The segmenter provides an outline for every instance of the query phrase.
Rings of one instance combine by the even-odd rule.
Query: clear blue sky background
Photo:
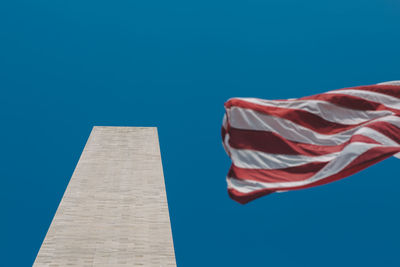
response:
[[[224,101],[230,97],[247,96],[270,99],[299,97],[343,87],[400,79],[400,3],[396,0],[322,0],[194,1],[98,1],[44,0],[30,1],[10,0],[0,2],[0,116],[1,120],[0,187],[0,256],[2,266],[28,266],[32,264],[93,125],[159,126],[160,139],[177,262],[181,266],[400,266],[398,255],[400,248],[400,189],[399,160],[392,158],[349,178],[322,187],[268,196],[243,206],[229,199],[226,192],[225,176],[230,162],[222,149],[220,131]]]

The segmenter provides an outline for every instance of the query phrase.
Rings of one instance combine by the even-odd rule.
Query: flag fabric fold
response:
[[[271,193],[307,188],[328,183],[349,176],[393,155],[399,157],[400,153],[400,80],[373,85],[345,88],[303,98],[284,100],[266,100],[254,98],[231,98],[226,102],[222,128],[222,143],[231,160],[232,164],[227,176],[228,192],[231,198],[242,204]]]

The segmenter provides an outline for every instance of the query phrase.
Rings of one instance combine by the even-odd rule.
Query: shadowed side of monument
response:
[[[157,130],[155,127],[94,127],[52,222],[33,266],[176,266],[162,166]]]

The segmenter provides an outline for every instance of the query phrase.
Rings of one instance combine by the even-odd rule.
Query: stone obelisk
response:
[[[157,132],[157,128],[147,127],[94,127],[67,188],[35,261],[34,266],[176,266],[170,222]]]

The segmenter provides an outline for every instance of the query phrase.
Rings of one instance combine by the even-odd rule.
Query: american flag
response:
[[[400,158],[400,81],[364,86],[345,88],[307,97],[285,100],[266,100],[254,98],[231,98],[225,104],[225,112],[222,129],[222,137],[223,145],[232,162],[227,178],[228,192],[231,198],[243,204],[270,193],[307,188],[328,183],[351,175],[393,155]]]

